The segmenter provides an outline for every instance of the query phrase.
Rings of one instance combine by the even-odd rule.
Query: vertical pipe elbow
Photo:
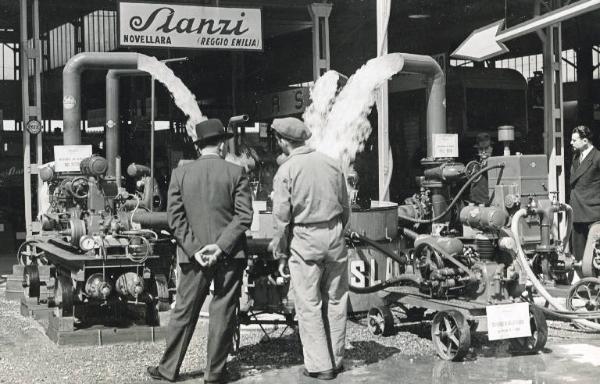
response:
[[[446,102],[445,77],[443,71],[437,62],[431,56],[408,54],[403,54],[404,62],[403,72],[416,73],[426,75],[428,79],[427,84],[428,88],[427,91],[428,95],[427,106],[427,157],[433,157],[433,134],[443,133],[447,133],[446,120]]]
[[[64,132],[63,141],[65,145],[78,145],[81,141],[80,122],[81,124],[81,73],[87,69],[109,69],[113,68],[132,69],[138,69],[138,61],[142,55],[137,53],[129,52],[83,52],[72,57],[65,65],[63,69],[63,114]]]

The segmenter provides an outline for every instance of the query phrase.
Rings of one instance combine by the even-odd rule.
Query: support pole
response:
[[[150,193],[152,197],[149,207],[146,207],[151,211],[153,211],[154,193],[154,164],[155,142],[155,78],[153,75],[151,78],[151,116],[150,139],[150,181],[149,183]]]
[[[329,17],[333,4],[317,3],[311,3],[308,7],[312,22],[313,60],[313,78],[315,81],[324,73],[330,69],[330,56],[329,33]]]
[[[42,58],[42,49],[40,37],[40,30],[39,25],[40,21],[39,12],[39,0],[33,0],[33,36],[35,55],[34,61],[35,73],[35,88],[36,120],[43,124],[42,111],[42,91],[41,86]],[[38,171],[41,167],[43,163],[43,136],[44,128],[36,136],[36,161],[37,165],[35,173],[37,174],[37,206],[39,211],[42,206],[42,189],[43,181],[42,181]],[[33,225],[32,229],[37,232],[42,228],[37,225]],[[37,219],[34,223],[37,224]]]
[[[543,45],[544,91],[544,107],[545,153],[548,157],[549,163],[549,181],[548,179],[549,192],[559,192],[559,202],[565,202],[565,198],[564,151],[563,107],[562,86],[562,50],[561,23],[546,27]],[[555,0],[554,3],[559,3]]]
[[[389,201],[389,181],[391,176],[392,168],[391,149],[389,141],[389,119],[388,86],[387,82],[384,82],[377,91],[378,133],[378,183],[379,189],[378,201]],[[390,14],[391,0],[379,0],[377,3],[377,55],[381,56],[388,53],[387,30]]]
[[[22,97],[22,123],[21,127],[23,132],[23,155],[24,177],[24,192],[25,214],[25,228],[27,240],[32,236],[32,234],[31,174],[30,134],[25,127],[29,118],[29,84],[28,51],[28,47],[27,43],[28,39],[27,20],[28,4],[28,0],[20,0],[20,44],[19,48],[20,52],[20,74]]]

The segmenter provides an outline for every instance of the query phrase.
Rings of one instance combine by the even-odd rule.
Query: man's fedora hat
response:
[[[481,132],[476,135],[476,142],[474,146],[472,147],[477,148],[485,148],[492,144],[492,140],[490,134],[486,132]]]
[[[199,123],[195,127],[197,138],[195,143],[201,143],[207,140],[211,139],[222,138],[226,139],[234,136],[233,133],[225,131],[225,128],[220,120],[212,118]]]

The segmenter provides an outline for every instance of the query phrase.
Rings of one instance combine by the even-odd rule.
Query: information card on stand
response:
[[[490,341],[495,340],[524,337],[531,337],[531,332],[529,310],[529,303],[513,303],[515,304],[492,305],[486,307],[487,318],[488,336]]]
[[[75,172],[80,171],[80,162],[84,159],[92,155],[92,145],[58,145],[54,147],[55,169],[56,172]]]

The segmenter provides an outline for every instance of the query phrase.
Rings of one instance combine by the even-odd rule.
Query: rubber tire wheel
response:
[[[39,276],[39,270],[37,264],[31,264],[25,266],[23,279],[24,283],[24,294],[26,298],[40,298],[40,290],[41,284]]]
[[[530,354],[534,354],[543,349],[547,341],[548,331],[546,319],[544,313],[539,309],[532,305],[529,306],[530,321],[530,325],[532,333],[532,336],[528,337],[516,338],[510,339],[511,350],[514,352]]]
[[[573,305],[573,299],[575,294],[582,285],[590,283],[596,284],[600,290],[600,279],[593,277],[587,277],[580,280],[571,287],[568,292],[566,301],[566,305],[567,309],[572,311],[576,311]],[[597,306],[593,308],[585,308],[589,311],[596,311],[600,310]],[[584,326],[580,326],[578,323],[574,322],[575,326],[579,328],[588,329]],[[600,319],[587,319],[593,322],[600,323]]]
[[[471,343],[471,334],[470,327],[463,314],[455,310],[439,311],[433,318],[431,332],[432,341],[439,357],[444,360],[455,361],[461,361],[468,353]],[[452,332],[453,339],[450,339],[446,336],[448,328],[449,324],[451,330],[454,329]],[[454,347],[448,345],[449,343],[454,344]]]
[[[171,310],[170,300],[170,296],[169,292],[168,283],[165,275],[161,274],[156,274],[154,277],[155,286],[156,290],[156,310],[159,312],[163,312]]]
[[[61,317],[68,317],[73,316],[74,312],[74,306],[75,294],[73,286],[72,279],[63,275],[59,275],[56,279],[54,290],[54,302],[53,304],[56,308],[57,313]]]
[[[390,309],[386,306],[378,306],[370,309],[368,313],[368,328],[371,333],[375,335],[389,336],[393,333],[394,329],[394,318],[392,313]]]

